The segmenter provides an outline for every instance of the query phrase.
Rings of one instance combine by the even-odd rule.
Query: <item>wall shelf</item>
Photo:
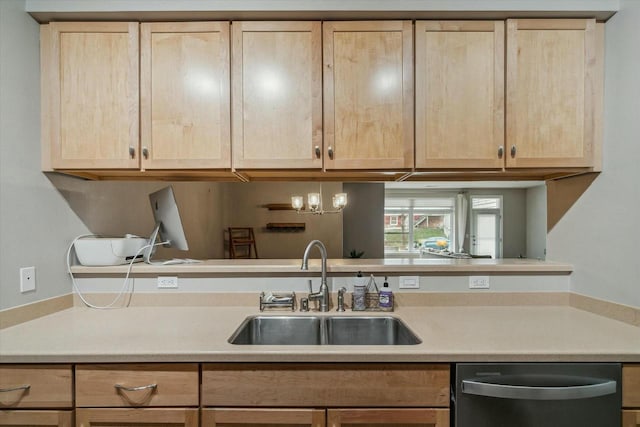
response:
[[[300,232],[305,231],[306,227],[306,223],[269,223],[265,226],[268,231],[279,232]]]

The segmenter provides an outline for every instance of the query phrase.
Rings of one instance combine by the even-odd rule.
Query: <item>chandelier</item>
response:
[[[308,211],[303,210],[304,206],[304,201],[303,196],[295,195],[291,197],[291,204],[298,214],[313,214],[318,215],[340,213],[347,204],[347,193],[337,193],[332,198],[332,203],[334,210],[324,210],[323,206],[322,189],[322,184],[320,184],[319,192],[307,193],[307,199]]]

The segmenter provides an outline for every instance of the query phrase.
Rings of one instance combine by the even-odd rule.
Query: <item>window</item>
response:
[[[413,253],[419,253],[420,249],[426,248],[435,249],[448,249],[453,240],[453,227],[454,197],[409,197],[387,193],[385,200],[385,255]]]

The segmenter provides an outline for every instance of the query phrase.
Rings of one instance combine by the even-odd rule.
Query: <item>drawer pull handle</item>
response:
[[[154,390],[157,388],[157,384],[152,384],[142,386],[134,387],[129,387],[119,384],[115,384],[114,387],[119,390],[130,391],[138,391],[147,390],[149,389]]]
[[[27,385],[17,386],[16,387],[4,388],[0,389],[0,391],[1,393],[22,390],[26,391],[29,390],[31,386],[28,383]]]

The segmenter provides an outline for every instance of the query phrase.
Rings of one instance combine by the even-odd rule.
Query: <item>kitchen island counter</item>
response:
[[[133,362],[374,362],[551,361],[589,361],[640,362],[640,327],[624,323],[568,306],[453,306],[401,307],[391,315],[401,318],[422,340],[422,344],[401,346],[253,346],[228,344],[227,340],[247,316],[260,314],[256,307],[133,307],[111,310],[98,310],[76,307],[11,327],[0,330],[0,363],[100,363]],[[264,315],[276,315],[284,312],[271,312]],[[300,316],[318,313],[294,313]],[[349,311],[345,315],[362,314]]]

